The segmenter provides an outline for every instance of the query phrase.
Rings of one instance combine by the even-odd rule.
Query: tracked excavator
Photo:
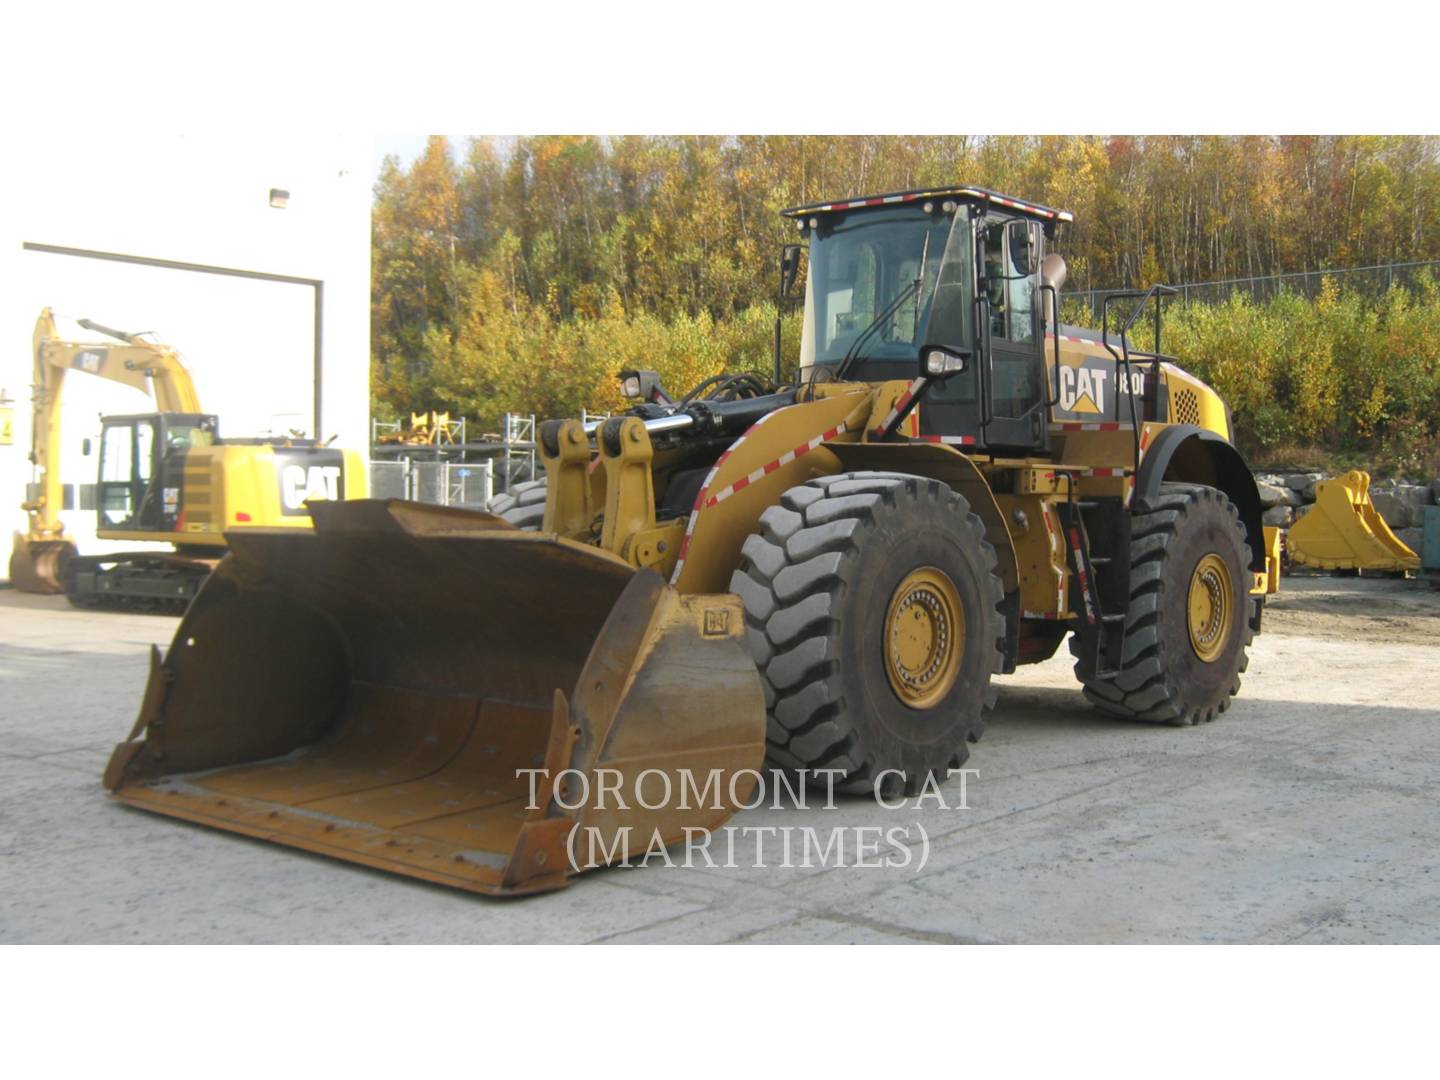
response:
[[[196,597],[165,656],[156,651],[138,719],[105,771],[104,784],[125,804],[480,893],[511,895],[544,891],[650,844],[695,843],[751,799],[766,761],[785,776],[893,796],[943,780],[981,735],[994,677],[1051,657],[1068,638],[1084,696],[1111,716],[1177,726],[1211,722],[1230,707],[1278,571],[1275,535],[1262,529],[1260,500],[1220,397],[1160,350],[1162,287],[1110,298],[1098,334],[1059,325],[1063,259],[1046,251],[1071,214],[976,187],[954,186],[799,207],[785,212],[803,243],[785,247],[781,280],[792,290],[808,247],[799,380],[750,374],[721,375],[687,394],[669,393],[649,371],[622,373],[633,409],[597,424],[552,420],[539,431],[545,479],[502,496],[486,514],[390,501],[312,504],[315,531],[248,530],[227,535],[232,552]],[[1131,325],[1154,316],[1153,350],[1131,347]]]
[[[225,530],[248,525],[309,530],[306,499],[362,498],[369,492],[363,457],[305,439],[237,439],[221,437],[218,416],[204,412],[189,372],[173,348],[84,319],[78,325],[119,344],[62,340],[49,307],[37,318],[32,341],[34,361],[32,460],[37,477],[33,495],[21,505],[29,517],[26,533],[16,533],[9,568],[11,583],[23,592],[64,593],[75,606],[122,608],[179,613],[226,552]],[[173,550],[140,550],[98,555],[79,555],[61,520],[61,410],[63,383],[73,371],[131,386],[154,398],[159,412],[101,418],[96,534],[99,539],[169,543]]]

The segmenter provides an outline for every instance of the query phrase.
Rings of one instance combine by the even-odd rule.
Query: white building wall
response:
[[[50,305],[61,320],[61,333],[104,340],[73,325],[81,317],[131,332],[149,330],[179,350],[194,376],[204,409],[220,416],[222,434],[241,436],[300,430],[314,437],[314,290],[310,285],[258,280],[26,250],[29,243],[323,281],[320,436],[354,448],[368,445],[370,138],[273,136],[242,133],[128,141],[120,137],[63,141],[64,151],[40,149],[14,161],[0,198],[0,390],[15,416],[13,445],[0,445],[0,524],[7,555],[11,531],[24,529],[26,515],[18,509],[29,480],[31,337],[38,310]],[[99,433],[98,415],[152,410],[148,397],[125,387],[76,374],[66,378],[63,412],[65,451],[60,473],[65,484],[94,483],[97,458],[81,456],[82,441]],[[116,548],[94,540],[94,514],[76,509],[62,516],[83,553]],[[285,210],[269,206],[271,187],[290,191]]]

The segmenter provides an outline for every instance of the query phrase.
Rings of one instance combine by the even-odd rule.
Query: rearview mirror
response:
[[[802,247],[797,244],[786,244],[782,250],[780,268],[780,278],[779,299],[783,301],[790,298],[799,273]]]
[[[1016,220],[1009,223],[1008,229],[1009,235],[1008,239],[1012,268],[1016,274],[1027,277],[1033,275],[1038,268],[1038,251],[1034,235],[1034,223],[1022,220]]]
[[[940,345],[926,345],[920,350],[919,372],[921,377],[942,381],[967,369],[971,355],[970,350]]]

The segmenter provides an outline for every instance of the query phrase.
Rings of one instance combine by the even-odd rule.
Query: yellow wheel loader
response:
[[[36,494],[21,505],[28,513],[28,532],[15,535],[9,571],[14,587],[31,593],[64,593],[79,607],[118,607],[164,612],[181,612],[225,552],[225,530],[248,524],[309,529],[305,499],[363,498],[368,492],[366,465],[361,455],[297,439],[272,440],[221,438],[217,416],[203,412],[192,378],[173,348],[83,319],[78,325],[121,344],[63,341],[48,307],[38,317],[33,336],[34,380],[31,460],[37,473]],[[126,384],[155,398],[159,413],[103,417],[98,468],[96,536],[101,539],[172,544],[173,552],[147,550],[80,556],[59,517],[62,504],[60,420],[63,384],[71,371]]]
[[[678,842],[695,843],[755,796],[767,758],[783,775],[855,792],[912,793],[963,763],[981,733],[993,676],[1051,657],[1068,635],[1086,696],[1117,717],[1182,725],[1212,720],[1231,704],[1274,572],[1255,482],[1235,447],[1225,404],[1159,350],[1162,288],[1129,295],[1129,317],[1092,334],[1058,325],[1063,261],[1045,250],[1070,214],[973,187],[951,187],[802,207],[786,212],[809,247],[799,381],[783,386],[746,374],[719,377],[675,398],[647,371],[621,373],[634,409],[598,424],[551,420],[538,435],[546,479],[500,497],[484,515],[389,501],[315,504],[313,533],[247,529],[196,598],[163,660],[158,654],[134,730],[113,754],[104,783],[130,805],[482,893],[517,894],[561,887],[574,873]],[[1156,352],[1136,352],[1124,331],[1154,305]],[[782,289],[798,280],[801,245],[786,245]]]

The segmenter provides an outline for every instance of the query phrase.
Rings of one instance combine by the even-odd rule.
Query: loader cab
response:
[[[930,387],[919,412],[921,435],[973,438],[977,447],[1008,453],[1035,453],[1047,449],[1044,307],[1040,273],[1046,242],[1069,214],[1023,203],[980,189],[960,188],[934,192],[908,192],[787,211],[810,243],[801,350],[801,378],[876,381],[913,378],[922,347],[940,345],[966,358],[965,369]]]
[[[181,508],[184,460],[191,449],[213,445],[218,441],[218,419],[212,414],[159,413],[102,418],[97,492],[98,532],[103,533],[175,532]]]

